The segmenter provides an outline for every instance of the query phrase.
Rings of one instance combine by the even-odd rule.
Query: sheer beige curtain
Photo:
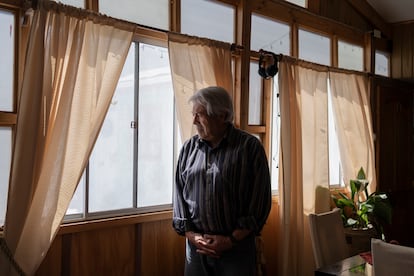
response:
[[[328,151],[327,96],[327,81],[328,73],[326,67],[313,65],[308,63],[295,61],[287,57],[283,57],[279,64],[279,81],[281,124],[281,150],[279,176],[279,214],[280,218],[279,247],[279,275],[313,275],[315,267],[309,231],[308,214],[317,210],[321,212],[329,210]]]
[[[216,85],[224,87],[231,95],[233,91],[231,64],[231,45],[227,43],[201,38],[172,33],[169,33],[168,37],[169,43],[169,54],[172,76],[174,93],[177,106],[177,115],[180,127],[181,138],[183,142],[195,134],[195,130],[192,125],[191,107],[188,103],[188,99],[199,89],[204,87]]]
[[[376,191],[375,156],[371,114],[369,97],[369,79],[366,75],[350,73],[334,72],[330,72],[330,78],[332,99],[335,124],[337,127],[338,140],[340,151],[340,156],[345,185],[349,185],[349,179],[355,179],[360,167],[363,167],[370,182],[368,187],[371,192]]]
[[[131,25],[118,27],[114,21],[89,14],[52,2],[41,1],[34,15],[27,52],[25,70],[20,98],[8,204],[5,225],[5,239],[12,256],[26,275],[33,275],[45,256],[64,216],[98,134],[118,81],[132,38],[133,30]],[[3,254],[0,270],[0,275],[16,275],[15,271],[5,259]]]

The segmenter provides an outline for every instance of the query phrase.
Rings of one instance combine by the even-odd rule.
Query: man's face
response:
[[[193,123],[196,127],[199,136],[204,140],[211,142],[215,142],[216,140],[221,138],[222,133],[221,131],[224,124],[224,116],[208,116],[206,109],[202,105],[195,103],[193,106]]]

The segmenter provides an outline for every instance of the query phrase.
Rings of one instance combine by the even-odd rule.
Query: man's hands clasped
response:
[[[211,257],[219,258],[223,252],[232,248],[233,244],[231,240],[228,236],[218,235],[213,235],[205,234],[203,235],[199,233],[191,232],[186,232],[186,236],[191,243],[197,247],[197,252]]]

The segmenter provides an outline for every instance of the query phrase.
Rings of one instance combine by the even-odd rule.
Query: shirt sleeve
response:
[[[185,231],[194,231],[195,227],[191,221],[188,209],[183,197],[183,190],[185,182],[183,178],[182,173],[185,167],[185,158],[186,148],[184,145],[180,153],[179,159],[177,165],[175,179],[175,183],[173,201],[173,219],[172,223],[175,230],[179,235],[185,235]]]
[[[247,216],[238,218],[237,224],[238,228],[252,230],[257,235],[259,235],[267,219],[270,212],[272,199],[271,190],[270,172],[266,155],[263,147],[259,140],[254,139],[257,142],[252,145],[249,150],[249,157],[251,166],[249,169],[252,175],[250,175],[252,183],[250,196],[248,204]]]

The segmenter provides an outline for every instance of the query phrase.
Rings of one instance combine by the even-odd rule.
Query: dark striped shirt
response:
[[[260,232],[266,220],[271,208],[271,189],[269,169],[265,153],[260,141],[255,137],[230,125],[226,134],[218,147],[212,149],[196,135],[184,143],[180,153],[176,173],[173,214],[173,227],[181,236],[187,231],[193,231],[202,233],[221,234],[229,235],[236,228],[252,230],[256,235]]]

